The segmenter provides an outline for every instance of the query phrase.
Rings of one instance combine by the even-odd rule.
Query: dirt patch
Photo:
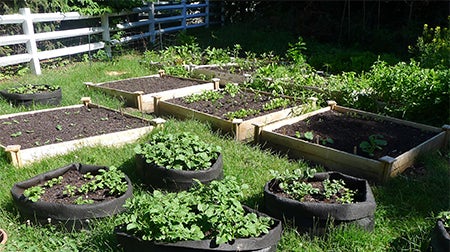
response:
[[[23,149],[89,137],[93,136],[149,126],[149,122],[115,111],[102,108],[82,106],[84,107],[62,109],[17,116],[4,119],[0,119],[0,143],[4,146],[20,144]]]
[[[180,78],[168,76],[161,77],[148,77],[127,79],[104,84],[100,85],[103,87],[107,87],[128,92],[142,91],[146,94],[154,93],[159,92],[202,84],[206,83],[208,82],[197,80]]]
[[[436,135],[436,133],[421,130],[416,128],[387,121],[369,119],[358,115],[338,112],[331,110],[308,118],[291,125],[287,125],[275,130],[275,132],[293,137],[296,137],[296,132],[303,133],[308,132],[312,132],[314,137],[313,142],[335,149],[351,153],[355,150],[357,155],[377,159],[383,156],[388,155],[392,157],[396,157]],[[376,150],[373,157],[369,156],[366,152],[363,152],[359,145],[362,141],[368,141],[369,136],[379,134],[388,142],[381,150]],[[332,139],[334,143],[328,143],[322,144],[322,140],[328,138]]]

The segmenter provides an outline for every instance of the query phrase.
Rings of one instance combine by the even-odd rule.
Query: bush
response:
[[[415,47],[409,46],[410,52],[416,54],[416,59],[421,62],[421,66],[429,68],[437,68],[446,69],[450,68],[450,15],[449,18],[449,28],[441,28],[439,25],[434,28],[429,28],[426,23],[423,28],[423,32],[422,36],[417,39],[417,43]]]

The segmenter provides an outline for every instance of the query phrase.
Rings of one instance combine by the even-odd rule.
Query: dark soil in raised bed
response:
[[[69,108],[16,116],[3,119],[0,119],[0,143],[4,146],[20,144],[23,149],[61,142],[84,138],[92,136],[121,131],[148,126],[149,122],[115,111],[102,108],[82,106],[78,108]]]
[[[107,189],[99,189],[95,191],[91,191],[86,194],[80,194],[78,193],[72,196],[65,195],[63,192],[68,184],[69,185],[79,188],[90,181],[90,179],[84,178],[82,174],[78,171],[74,170],[70,170],[62,175],[63,178],[60,184],[57,184],[51,187],[45,187],[45,193],[42,194],[40,200],[51,203],[68,204],[77,204],[73,202],[79,197],[82,196],[84,200],[93,200],[95,204],[95,202],[99,202],[111,200],[116,198],[120,196],[110,195]]]
[[[284,108],[280,108],[272,110],[264,111],[262,106],[275,97],[264,93],[245,91],[241,91],[233,97],[224,91],[224,97],[213,102],[209,101],[199,101],[191,103],[187,103],[184,98],[178,98],[167,100],[168,102],[192,109],[198,111],[213,115],[225,119],[229,119],[224,116],[227,112],[232,112],[237,111],[241,109],[252,109],[261,111],[256,115],[252,115],[242,119],[251,119],[256,117],[261,116],[278,111],[282,110]],[[291,106],[295,105],[293,101]]]
[[[296,132],[304,133],[309,131],[313,132],[314,138],[313,142],[321,144],[321,140],[317,141],[318,138],[323,139],[329,138],[333,139],[333,143],[326,143],[325,145],[331,148],[343,151],[350,153],[354,153],[355,145],[357,149],[357,155],[377,159],[385,155],[396,157],[429,139],[438,133],[425,131],[412,127],[395,123],[389,121],[373,120],[365,118],[359,115],[342,113],[331,110],[308,118],[291,125],[287,125],[275,130],[275,132],[293,137],[296,137]],[[373,157],[362,151],[359,145],[362,141],[368,141],[369,136],[380,133],[387,142],[387,146],[381,147],[384,149],[375,151]]]
[[[128,79],[107,83],[100,85],[103,87],[107,87],[128,92],[142,91],[147,94],[165,91],[175,89],[197,85],[208,83],[200,80],[187,79],[168,76],[164,76],[162,77],[148,77]]]

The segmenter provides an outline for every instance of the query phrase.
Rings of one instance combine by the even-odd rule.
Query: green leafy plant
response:
[[[225,96],[221,93],[216,91],[210,90],[206,90],[199,94],[194,94],[184,97],[183,100],[188,103],[192,103],[200,101],[211,101],[213,102],[218,100],[224,97]]]
[[[93,204],[94,202],[94,200],[85,198],[82,196],[77,197],[74,201],[74,203],[78,205],[87,204]]]
[[[63,191],[63,194],[68,196],[70,197],[74,196],[77,191],[77,187],[73,185],[66,185]]]
[[[60,184],[62,182],[63,178],[62,176],[57,176],[59,177],[53,178],[52,179],[45,182],[44,185],[44,186],[49,188],[54,186],[55,185]]]
[[[314,133],[311,131],[310,131],[303,133],[296,131],[295,135],[297,138],[301,138],[311,141],[314,139]]]
[[[271,100],[267,103],[263,105],[263,110],[266,111],[273,110],[279,108],[285,108],[291,104],[291,102],[290,100],[285,98],[278,97]]]
[[[58,90],[61,87],[56,85],[40,84],[26,84],[24,85],[7,89],[8,93],[23,94],[32,94],[44,92],[50,92]]]
[[[309,183],[307,179],[313,178],[316,172],[315,169],[306,168],[305,170],[297,169],[292,171],[286,170],[282,173],[271,170],[271,174],[275,179],[280,189],[294,199],[300,201],[304,201],[305,197],[309,195],[313,197],[317,195],[317,198],[333,199],[342,204],[348,204],[354,202],[354,198],[356,191],[350,189],[345,186],[345,182],[342,180],[332,180],[326,179],[322,181],[322,188],[314,187],[313,184]]]
[[[370,135],[368,141],[362,141],[359,145],[360,148],[370,156],[373,157],[376,150],[382,150],[382,147],[387,145],[387,141],[382,138],[384,137],[380,134],[373,134],[375,135]]]
[[[236,111],[231,111],[224,114],[223,116],[229,120],[240,118],[240,119],[245,118],[249,116],[255,115],[260,113],[260,110],[254,109],[247,109],[243,108]]]
[[[140,144],[135,147],[135,153],[143,155],[145,158],[147,163],[157,165],[168,169],[189,170],[202,170],[210,168],[213,161],[217,159],[221,151],[221,147],[201,141],[199,137],[191,133],[186,132],[170,134],[160,131],[151,136],[150,140],[146,143]]]
[[[176,193],[163,193],[157,190],[150,194],[142,194],[128,200],[125,205],[127,211],[118,218],[126,224],[126,229],[143,240],[162,242],[174,242],[188,240],[197,240],[212,239],[218,244],[229,242],[237,238],[257,237],[264,233],[268,233],[272,222],[271,218],[258,216],[254,213],[249,213],[245,211],[240,202],[243,196],[243,192],[248,186],[240,184],[234,177],[228,177],[220,181],[212,181],[209,185],[204,185],[198,182],[197,186],[187,191]]]
[[[240,90],[240,89],[239,85],[233,84],[234,83],[229,83],[225,85],[224,91],[230,95],[231,97],[235,97],[237,93],[238,94]]]
[[[440,212],[437,216],[437,219],[442,221],[442,222],[444,226],[447,230],[450,230],[450,211],[444,211]]]
[[[27,188],[23,193],[25,197],[26,197],[33,202],[37,202],[45,192],[45,189],[41,186],[32,186],[34,187]]]
[[[13,133],[9,136],[16,138],[14,137],[18,137],[22,135],[22,132],[20,131],[17,132]]]

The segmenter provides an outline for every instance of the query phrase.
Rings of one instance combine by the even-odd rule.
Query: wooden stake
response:
[[[165,70],[159,70],[158,73],[160,76],[161,77],[163,77],[165,74]]]
[[[157,115],[159,115],[159,101],[161,100],[161,96],[154,96],[154,113]]]
[[[88,106],[91,102],[91,98],[89,97],[83,97],[81,98],[81,102],[82,102],[84,106]]]
[[[232,122],[233,126],[233,130],[235,133],[235,140],[239,141],[241,136],[240,135],[240,127],[239,129],[240,124],[244,121],[241,119],[233,119]]]
[[[215,90],[219,89],[220,79],[218,78],[212,78],[212,80],[214,84],[214,90]]]

